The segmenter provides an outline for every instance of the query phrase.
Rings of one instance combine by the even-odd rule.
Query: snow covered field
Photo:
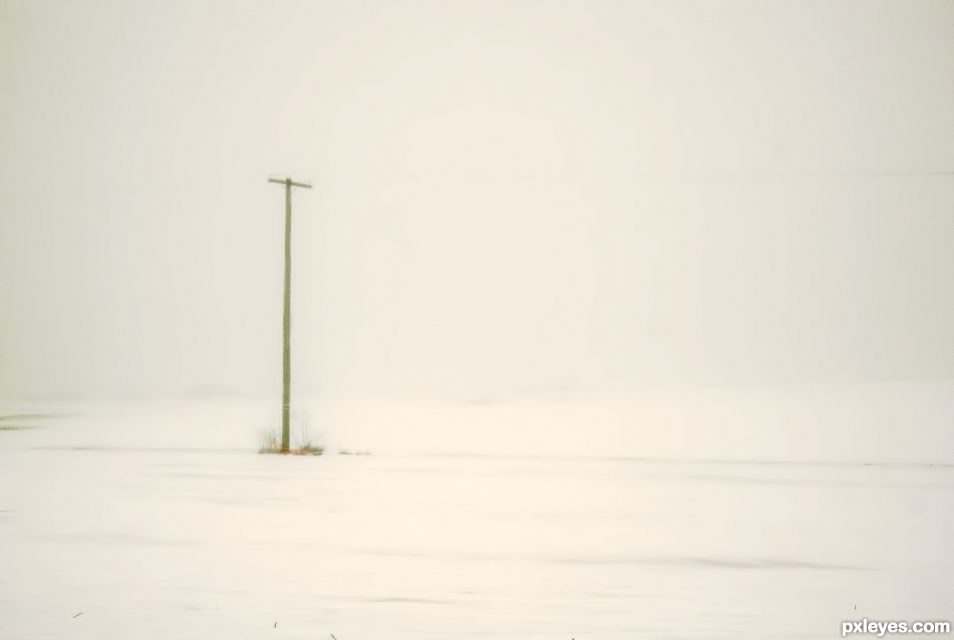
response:
[[[297,417],[332,449],[370,450],[369,456],[278,457],[255,454],[262,434],[277,415],[275,403],[230,399],[92,404],[3,404],[0,415],[43,413],[50,416],[2,419],[0,436],[0,639],[248,638],[358,639],[516,638],[609,639],[628,638],[836,638],[845,619],[953,619],[954,611],[954,384],[940,383],[697,391],[656,391],[587,398],[551,394],[536,400],[478,399],[468,403],[301,401]]]

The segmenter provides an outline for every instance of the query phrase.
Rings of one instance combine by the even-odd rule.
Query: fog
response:
[[[103,398],[219,391],[276,394],[280,384],[282,194],[271,175],[314,181],[314,190],[294,192],[293,271],[293,394],[428,394],[469,400],[540,392],[647,387],[937,379],[954,377],[954,109],[954,6],[949,2],[606,2],[25,2],[13,0],[0,9],[0,286],[2,345],[0,396],[7,398]]]
[[[0,637],[93,639],[274,638],[552,639],[695,638],[823,640],[862,620],[950,622],[954,486],[954,5],[950,0],[666,0],[390,0],[381,2],[9,0],[0,4],[0,488]],[[293,192],[291,452],[323,455],[257,455],[279,450],[285,197],[271,177],[313,182]]]

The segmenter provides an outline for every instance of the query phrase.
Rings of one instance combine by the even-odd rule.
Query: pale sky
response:
[[[577,389],[654,384],[748,384],[954,377],[954,2],[947,0],[630,1],[398,0],[387,2],[6,1],[0,13],[0,398],[179,393],[204,385],[267,393],[280,386],[283,200],[267,176],[291,174],[316,186],[294,194],[293,385],[301,392],[437,393],[473,396],[547,389]]]

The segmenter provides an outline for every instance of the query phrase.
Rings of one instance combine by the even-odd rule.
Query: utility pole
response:
[[[281,179],[269,178],[268,182],[285,185],[285,225],[284,248],[284,295],[283,318],[283,384],[282,407],[282,430],[281,453],[289,453],[290,440],[289,417],[290,411],[290,378],[291,374],[290,345],[290,319],[291,273],[291,187],[312,188],[312,184],[295,182],[290,178]]]

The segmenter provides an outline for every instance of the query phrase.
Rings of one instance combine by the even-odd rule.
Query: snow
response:
[[[0,431],[0,638],[232,638],[487,638],[838,638],[842,619],[952,619],[954,560],[954,384],[936,382],[751,389],[653,390],[624,394],[541,396],[535,399],[492,399],[478,403],[301,399],[296,417],[328,445],[332,454],[313,458],[257,455],[261,434],[275,422],[276,403],[237,398],[147,401],[101,404],[4,403],[0,414],[41,413],[53,415],[10,421],[32,429]],[[334,455],[339,448],[371,451],[369,456]]]

